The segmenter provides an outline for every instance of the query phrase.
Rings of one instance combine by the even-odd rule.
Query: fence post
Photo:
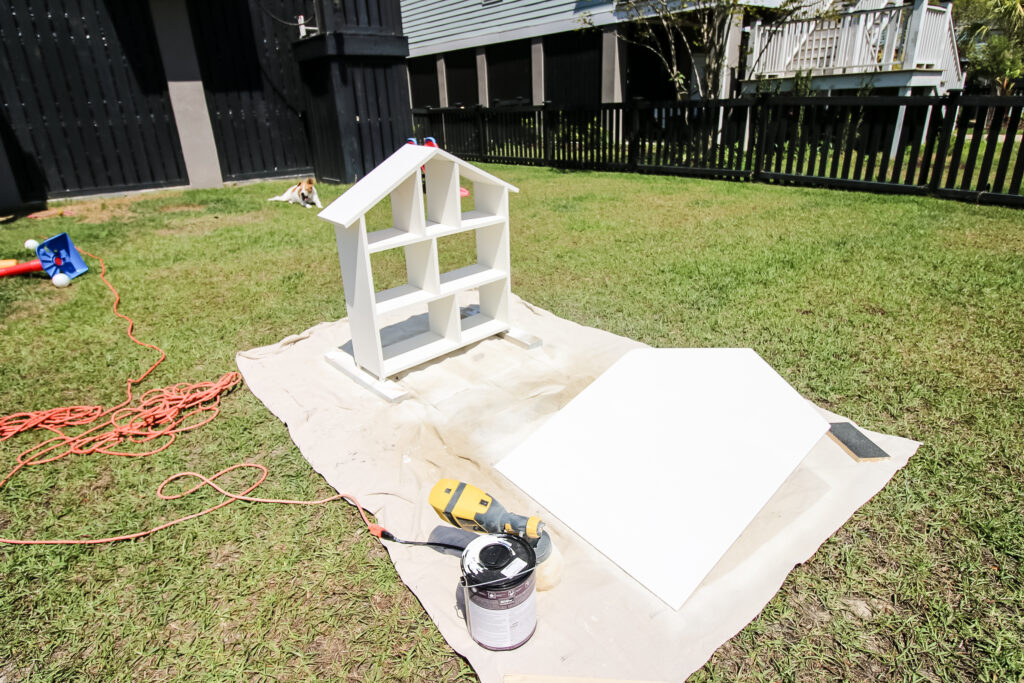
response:
[[[487,151],[486,128],[484,118],[484,109],[483,105],[478,105],[475,109],[475,114],[477,122],[479,155],[480,161],[487,162]]]
[[[550,102],[545,101],[542,105],[540,112],[542,123],[544,139],[544,164],[549,167],[554,165],[554,129],[555,129],[553,113],[550,108]]]
[[[755,102],[752,106],[754,118],[756,122],[756,134],[755,138],[752,142],[753,146],[754,166],[752,179],[758,181],[763,181],[763,171],[764,155],[766,151],[765,140],[767,136],[768,106],[768,96],[763,94],[758,96]]]
[[[954,132],[959,99],[962,91],[951,89],[943,99],[947,100],[944,104],[946,110],[942,119],[935,159],[931,169],[931,177],[928,183],[929,191],[934,193],[938,190],[945,167],[945,161],[949,146],[950,140]]]
[[[628,168],[632,171],[637,171],[639,164],[639,157],[640,107],[641,98],[633,98],[626,107],[629,114],[629,130],[627,135],[628,153]]]

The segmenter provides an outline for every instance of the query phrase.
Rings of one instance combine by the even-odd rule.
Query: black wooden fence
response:
[[[636,102],[585,107],[534,107],[413,110],[416,136],[434,136],[442,147],[469,160],[588,169],[705,176],[886,192],[929,194],[977,202],[1024,206],[1021,188],[1024,165],[1022,149],[1024,97],[964,96],[954,93],[944,97],[805,97],[771,96],[754,99],[664,103]]]
[[[187,179],[148,3],[131,0],[13,0],[0,4],[0,135],[21,197],[28,201],[94,192],[184,184]]]
[[[255,4],[247,0],[187,0],[194,41],[223,178],[229,181],[276,175],[308,174],[313,171],[305,117],[306,99],[298,65],[292,53],[292,44],[297,38],[297,28],[282,22],[275,17],[293,18],[310,10],[308,0],[263,0]]]
[[[319,21],[321,37],[306,39],[306,43],[324,42],[325,35],[342,34],[352,38],[368,37],[377,44],[402,34],[399,0],[239,0],[188,0],[189,14],[224,180],[314,173],[322,179],[346,183],[370,171],[408,137],[408,97],[403,60],[344,54],[342,81],[334,88],[330,66],[322,59],[300,59],[297,27],[287,20],[303,14],[309,22]],[[338,112],[335,89],[345,92],[344,111]],[[339,128],[339,114],[351,122]]]
[[[229,180],[315,173],[320,179],[349,182],[368,173],[412,133],[404,59],[409,50],[402,34],[400,0],[179,0],[175,7],[186,9],[223,179]],[[0,3],[0,210],[17,209],[60,197],[189,184],[166,74],[189,60],[171,50],[161,58],[156,35],[168,36],[168,26],[156,26],[147,0],[8,0]],[[320,33],[300,40],[295,17],[301,13]]]

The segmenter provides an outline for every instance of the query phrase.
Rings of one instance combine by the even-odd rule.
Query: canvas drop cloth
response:
[[[506,673],[681,682],[761,611],[794,566],[803,562],[905,464],[920,444],[894,436],[864,432],[893,457],[883,462],[855,462],[826,436],[816,445],[682,607],[674,611],[530,500],[494,470],[492,466],[630,349],[642,346],[638,342],[567,321],[513,297],[512,325],[543,339],[543,346],[529,351],[501,338],[490,339],[398,376],[412,395],[400,404],[389,404],[325,363],[322,355],[350,340],[347,320],[320,324],[273,345],[239,353],[236,360],[250,390],[285,424],[304,457],[336,490],[356,495],[384,526],[401,538],[423,541],[444,527],[426,500],[435,481],[446,476],[468,481],[493,494],[509,511],[542,516],[565,559],[562,584],[537,596],[537,633],[521,649],[491,653],[471,640],[457,607],[458,558],[426,548],[384,543],[402,580],[412,589],[451,646],[467,658],[483,682],[499,682]],[[415,318],[388,330],[389,335],[405,336],[421,331],[426,321]],[[621,510],[645,525],[642,510]],[[827,420],[838,421],[840,417],[822,410]]]

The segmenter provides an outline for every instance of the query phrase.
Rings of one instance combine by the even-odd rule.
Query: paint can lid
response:
[[[488,569],[495,570],[499,570],[504,568],[511,562],[515,555],[512,549],[502,544],[495,543],[486,546],[482,548],[479,554],[481,563]]]
[[[478,536],[464,549],[462,560],[462,570],[467,586],[494,590],[503,590],[519,585],[529,577],[536,565],[536,556],[532,547],[517,536],[504,534]]]

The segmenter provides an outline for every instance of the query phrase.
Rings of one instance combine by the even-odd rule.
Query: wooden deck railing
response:
[[[892,71],[937,70],[942,72],[940,92],[961,87],[963,83],[950,8],[926,5],[920,2],[891,7],[869,7],[831,17],[808,17],[770,26],[755,22],[752,28],[748,64],[749,78],[788,78],[800,75],[868,74]]]
[[[767,77],[790,77],[800,73],[826,74],[841,73],[864,73],[894,69],[901,66],[906,42],[906,29],[912,5],[859,11],[844,14],[836,18],[811,18],[792,21],[776,26],[765,26],[755,22],[751,37],[752,75]]]

